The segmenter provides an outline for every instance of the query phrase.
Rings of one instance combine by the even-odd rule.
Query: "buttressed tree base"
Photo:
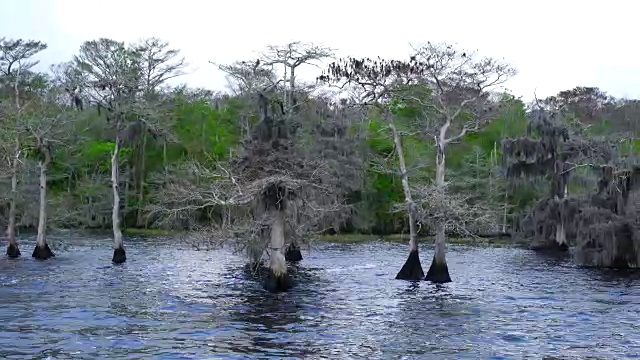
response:
[[[293,287],[293,281],[291,277],[287,272],[278,274],[272,269],[270,268],[265,282],[264,287],[267,291],[274,293],[283,292],[287,291]]]
[[[446,261],[438,261],[434,255],[432,263],[429,269],[425,278],[426,281],[430,281],[434,283],[439,284],[448,283],[452,281],[451,279]]]
[[[423,279],[425,275],[419,258],[419,254],[418,250],[412,250],[409,255],[405,263],[397,275],[395,279],[401,280],[405,280],[418,281]]]
[[[7,248],[7,252],[6,253],[9,258],[17,258],[21,256],[20,250],[19,249],[17,245],[13,244],[9,244]]]
[[[32,257],[37,259],[40,260],[46,260],[56,256],[54,254],[47,243],[46,243],[42,246],[36,245],[32,254]]]
[[[291,262],[299,262],[303,260],[303,259],[300,248],[296,244],[292,243],[288,246],[288,247],[286,251],[285,256],[286,261]]]
[[[123,247],[119,247],[119,248],[114,249],[114,253],[113,255],[112,262],[115,264],[120,264],[126,262],[126,253]]]

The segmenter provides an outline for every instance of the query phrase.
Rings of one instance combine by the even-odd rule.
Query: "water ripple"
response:
[[[297,288],[286,294],[267,294],[256,281],[242,272],[243,261],[229,251],[197,252],[173,246],[167,241],[136,240],[129,242],[129,262],[121,266],[111,266],[109,239],[63,239],[64,247],[53,261],[39,262],[27,257],[17,260],[0,259],[0,358],[13,359],[201,359],[306,358],[329,359],[459,359],[568,358],[638,358],[640,353],[640,327],[635,320],[640,314],[640,291],[636,285],[639,274],[576,268],[563,259],[541,257],[523,249],[453,247],[449,253],[449,266],[455,282],[444,286],[397,281],[393,279],[407,252],[403,245],[378,243],[348,245],[320,244],[310,252],[295,273]],[[423,260],[430,260],[431,248],[423,248]]]

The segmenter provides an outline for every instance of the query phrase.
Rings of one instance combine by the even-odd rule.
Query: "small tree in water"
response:
[[[233,209],[248,208],[251,216],[234,218],[235,224],[215,229],[218,235],[226,237],[230,234],[247,253],[256,269],[260,266],[265,252],[270,255],[264,288],[273,292],[287,291],[292,285],[292,280],[287,268],[285,255],[287,239],[299,238],[301,232],[317,228],[330,221],[345,208],[342,199],[348,189],[333,181],[343,173],[350,173],[355,165],[338,155],[330,159],[325,158],[322,153],[310,154],[306,146],[307,135],[330,137],[322,131],[312,132],[304,121],[310,116],[327,116],[321,119],[329,124],[340,111],[330,111],[306,94],[288,91],[287,104],[280,100],[282,93],[275,83],[263,88],[253,88],[253,93],[242,94],[244,99],[253,99],[251,106],[257,108],[258,122],[252,128],[242,147],[241,156],[232,159],[226,168],[217,160],[213,171],[200,164],[193,164],[192,172],[210,179],[206,184],[196,181],[190,181],[189,174],[168,182],[164,201],[151,209],[153,213],[163,213],[173,217],[182,213],[222,205]],[[300,219],[313,220],[300,227]],[[261,70],[257,61],[253,71]],[[331,138],[337,138],[337,134],[331,133]],[[349,142],[339,139],[341,145]],[[333,145],[339,145],[337,139]]]
[[[150,66],[143,57],[147,48],[135,45],[128,47],[123,43],[108,39],[85,42],[81,47],[78,55],[73,58],[74,70],[69,72],[69,81],[72,93],[78,93],[90,104],[97,107],[98,113],[104,115],[113,140],[113,150],[111,154],[111,181],[113,198],[112,215],[112,224],[114,239],[114,252],[112,260],[115,264],[127,261],[120,221],[120,194],[119,183],[120,179],[119,162],[122,147],[141,137],[141,132],[148,132],[154,135],[158,134],[156,113],[148,105],[145,98],[149,78],[144,79],[145,66]],[[153,79],[160,81],[162,78],[157,79],[152,75]]]
[[[136,108],[136,98],[141,82],[139,60],[135,53],[125,47],[124,43],[106,39],[99,40],[86,42],[81,46],[79,54],[74,58],[78,83],[76,85],[84,94],[91,104],[96,104],[99,113],[106,113],[106,120],[109,127],[115,133],[111,158],[111,181],[113,197],[112,214],[112,225],[114,240],[114,251],[112,262],[118,264],[126,261],[126,255],[120,223],[119,162],[120,152],[123,140],[123,133],[130,120],[137,119]]]
[[[151,209],[153,213],[164,213],[170,217],[179,216],[181,212],[193,211],[213,206],[243,207],[248,208],[251,214],[248,218],[235,219],[237,225],[216,229],[223,241],[229,234],[236,238],[241,248],[246,250],[253,266],[259,269],[264,251],[269,254],[268,270],[265,281],[265,288],[272,292],[287,291],[293,284],[287,269],[285,254],[286,237],[298,236],[294,219],[298,217],[321,217],[326,214],[334,213],[344,208],[340,196],[336,196],[334,185],[323,181],[326,177],[336,176],[321,157],[308,158],[301,142],[299,132],[282,112],[282,108],[274,98],[277,93],[264,90],[255,95],[259,108],[260,119],[244,143],[241,157],[232,160],[228,169],[217,163],[217,170],[211,171],[196,163],[193,168],[200,176],[208,178],[208,183],[204,184],[189,180],[188,175],[168,182],[164,202]]]
[[[269,96],[274,100],[278,98],[283,99],[277,101],[280,107],[280,114],[273,118],[281,117],[290,129],[298,129],[302,124],[293,115],[300,115],[305,110],[310,110],[304,105],[310,105],[309,93],[313,91],[314,86],[302,86],[303,90],[298,89],[299,84],[295,75],[299,69],[307,65],[312,65],[333,54],[332,49],[311,43],[303,43],[297,41],[275,46],[268,46],[266,51],[254,62],[241,61],[230,65],[218,65],[218,68],[227,74],[231,81],[231,87],[238,95],[251,96],[258,94],[265,95],[263,89],[271,89]],[[284,256],[287,261],[298,262],[302,260],[302,256],[296,236],[292,236]],[[283,71],[281,80],[277,80],[276,69],[281,66]],[[265,115],[261,108],[259,112],[261,120]],[[300,146],[299,150],[306,153]],[[266,99],[261,97],[261,102]]]
[[[243,180],[250,183],[249,187],[253,203],[252,210],[254,219],[261,228],[258,237],[268,228],[269,234],[269,269],[265,285],[266,289],[273,292],[286,291],[293,285],[287,270],[285,255],[285,232],[287,221],[287,210],[299,195],[302,189],[303,179],[311,178],[313,169],[304,163],[304,159],[297,155],[300,150],[294,140],[296,131],[285,121],[283,113],[277,111],[268,95],[261,92],[257,94],[260,111],[260,121],[244,145],[244,154],[234,166],[234,173],[242,174]]]
[[[39,211],[36,246],[31,256],[42,261],[55,256],[46,241],[48,218],[47,207],[48,201],[47,193],[48,187],[48,170],[53,161],[57,149],[61,148],[64,141],[68,139],[68,135],[73,129],[69,126],[77,116],[73,110],[77,105],[72,100],[71,105],[66,101],[67,95],[62,84],[55,79],[47,81],[43,76],[40,88],[42,93],[36,100],[26,103],[24,109],[24,127],[29,136],[25,136],[24,143],[28,155],[36,160],[39,168]],[[82,107],[78,106],[78,110]]]

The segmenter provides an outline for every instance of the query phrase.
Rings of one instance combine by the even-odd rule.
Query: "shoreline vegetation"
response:
[[[404,234],[400,233],[383,235],[351,233],[341,233],[339,234],[322,234],[309,236],[307,242],[312,243],[322,242],[324,243],[353,244],[374,242],[393,243],[406,243],[409,239],[410,234]],[[448,238],[449,243],[453,244],[475,246],[507,246],[522,247],[526,248],[529,244],[506,236],[484,237],[452,237]],[[122,232],[127,237],[138,237],[142,238],[155,237],[175,237],[189,235],[189,231],[174,230],[170,229],[138,228],[125,228]],[[75,231],[90,234],[110,235],[110,229],[60,229],[57,231]],[[421,243],[431,244],[435,241],[435,236],[420,235],[418,238]],[[36,235],[36,230],[29,229],[21,232],[22,235]]]
[[[410,235],[400,233],[383,235],[350,233],[342,233],[338,234],[326,234],[312,235],[308,237],[311,243],[316,242],[339,243],[350,244],[372,242],[399,243],[404,243],[408,241]],[[487,245],[500,246],[517,246],[525,244],[509,237],[503,236],[497,236],[495,237],[449,237],[448,240],[451,244],[487,246]],[[174,230],[170,229],[138,228],[126,228],[122,230],[124,236],[131,237],[172,237],[184,235],[188,235],[189,231]],[[58,231],[75,231],[90,234],[98,234],[111,235],[110,229],[58,229]],[[421,235],[418,238],[421,243],[431,244],[434,240],[434,236]],[[36,235],[35,229],[27,229],[20,232],[23,235]],[[51,233],[55,234],[56,230]]]
[[[388,243],[406,243],[409,239],[409,234],[395,234],[381,235],[349,233],[341,233],[343,234],[327,235],[326,234],[320,235],[310,236],[311,242],[346,243],[387,242]],[[452,244],[487,246],[518,246],[519,242],[508,237],[500,236],[502,237],[492,237],[488,238],[478,237],[451,237],[447,240]],[[127,236],[150,237],[177,236],[188,233],[175,230],[134,228],[127,228],[122,231]],[[434,236],[419,236],[420,242],[430,244],[434,241]]]

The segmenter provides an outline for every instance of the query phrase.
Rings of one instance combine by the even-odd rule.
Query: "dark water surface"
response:
[[[298,275],[298,286],[288,294],[270,295],[240,271],[243,260],[227,251],[198,252],[159,240],[133,240],[128,242],[128,264],[111,266],[110,239],[65,239],[66,246],[53,261],[39,262],[27,256],[16,261],[0,258],[0,359],[245,359],[249,358],[370,359],[541,359],[545,355],[575,359],[593,358],[616,359],[636,357],[640,354],[640,300],[639,277],[575,268],[564,260],[544,258],[525,250],[506,248],[477,248],[454,246],[448,254],[450,271],[455,282],[440,288],[425,282],[414,285],[393,279],[406,257],[406,247],[400,244],[318,244],[305,257]],[[426,271],[432,252],[426,245],[421,256]],[[30,255],[33,242],[22,242],[23,254]]]

